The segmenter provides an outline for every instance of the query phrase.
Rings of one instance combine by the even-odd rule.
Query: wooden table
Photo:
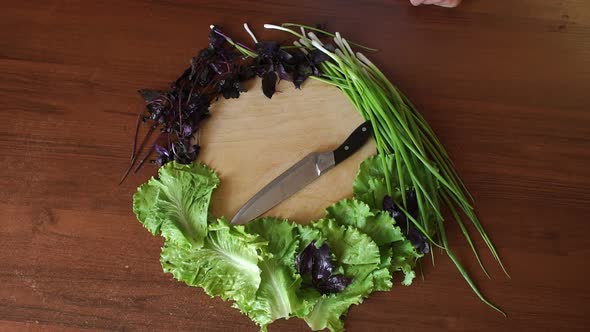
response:
[[[346,324],[350,331],[415,331],[582,330],[589,325],[590,191],[590,4],[584,0],[545,1],[541,0],[503,1],[466,0],[456,9],[411,6],[405,1],[261,1],[256,4],[245,1],[5,1],[0,14],[0,142],[2,149],[0,160],[0,330],[62,330],[71,329],[142,330],[255,331],[257,327],[228,304],[174,281],[162,271],[158,260],[161,241],[147,234],[131,212],[131,199],[136,187],[154,173],[149,166],[121,186],[116,185],[128,159],[135,118],[142,106],[135,89],[164,86],[184,68],[192,54],[206,43],[209,23],[221,24],[235,36],[246,39],[240,25],[247,21],[255,27],[267,22],[327,23],[329,28],[382,50],[371,57],[412,99],[439,134],[476,199],[477,207],[513,279],[506,279],[485,252],[484,256],[494,278],[488,281],[478,269],[456,226],[449,222],[451,241],[484,292],[510,315],[505,319],[478,301],[446,257],[438,260],[435,267],[425,263],[425,280],[408,287],[397,286],[390,292],[374,294],[364,303],[351,309]],[[274,322],[270,331],[307,330],[303,320]]]

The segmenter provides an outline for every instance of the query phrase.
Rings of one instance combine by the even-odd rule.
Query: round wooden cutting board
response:
[[[300,90],[294,88],[292,83],[284,81],[279,84],[271,100],[264,96],[261,89],[261,79],[256,79],[246,85],[248,92],[243,94],[237,99],[226,100],[221,98],[212,105],[211,116],[205,123],[198,138],[202,147],[199,159],[214,169],[220,176],[221,184],[213,194],[212,211],[215,216],[225,216],[231,219],[242,205],[268,183],[310,152],[332,150],[339,146],[363,120],[342,92],[337,88],[309,79]],[[376,153],[375,142],[371,139],[361,150],[288,199],[271,209],[266,215],[286,218],[302,223],[323,217],[325,208],[343,198],[352,197],[352,184],[360,163],[369,156]]]

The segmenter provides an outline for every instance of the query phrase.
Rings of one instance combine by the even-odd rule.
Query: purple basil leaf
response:
[[[224,73],[224,70],[222,65],[217,63],[210,63],[209,65],[215,72],[216,73],[220,75]]]
[[[154,150],[155,150],[157,154],[162,155],[169,155],[169,151],[163,147],[157,144],[154,146]]]
[[[182,135],[184,136],[188,136],[192,135],[193,131],[193,127],[192,127],[188,125],[183,125],[182,131]]]
[[[313,75],[316,76],[320,76],[320,72],[318,68],[314,66],[313,69]]]
[[[342,276],[331,275],[334,269],[331,258],[331,252],[328,244],[325,241],[319,249],[315,245],[315,241],[312,241],[300,254],[295,257],[295,266],[297,271],[303,278],[305,284],[311,284],[311,286],[323,294],[341,292],[353,279]]]
[[[235,51],[234,49],[223,48],[221,49],[216,49],[216,53],[219,57],[222,60],[226,62],[233,62],[237,59],[240,58],[240,54]]]
[[[417,197],[414,189],[407,194],[406,200],[407,204],[407,208],[406,210],[416,219],[419,211]]]
[[[268,97],[269,99],[272,98],[272,97],[276,90],[276,86],[277,76],[275,72],[268,72],[263,76],[262,81],[262,87],[264,95]]]
[[[268,58],[272,58],[276,56],[280,49],[280,45],[278,42],[274,41],[261,41],[257,43],[256,43],[255,47],[258,54],[261,59]]]
[[[165,148],[157,144],[154,147],[154,149],[158,155],[158,156],[155,161],[158,166],[161,166],[165,164],[170,161],[171,161],[171,156],[170,151],[169,151]]]
[[[273,72],[277,69],[275,69],[275,63],[273,61],[269,61],[271,62],[268,62],[265,69],[265,73],[268,72]]]
[[[416,250],[418,252],[422,254],[426,254],[430,252],[430,246],[428,240],[424,234],[414,226],[410,226],[409,231],[407,235],[408,240],[410,241]]]
[[[199,58],[197,57],[192,57],[191,60],[190,64],[191,66],[191,71],[189,76],[189,80],[192,80],[196,73],[201,62]]]
[[[292,80],[291,76],[287,72],[282,64],[279,64],[277,67],[277,71],[276,71],[278,75],[281,80],[292,81]]]
[[[394,202],[391,196],[387,195],[386,195],[383,200],[383,210],[389,212],[392,217],[397,220],[401,212],[397,207]]]
[[[307,78],[308,77],[300,76],[296,76],[293,81],[295,88],[300,89],[302,84]]]
[[[417,251],[422,254],[430,253],[430,246],[427,238],[407,217],[389,195],[385,195],[383,202],[383,210],[387,211],[395,220],[404,235],[412,244]],[[419,211],[416,193],[412,190],[407,194],[406,198],[407,210],[414,219],[417,219]]]
[[[328,55],[321,51],[317,49],[311,51],[310,56],[309,54],[312,63],[315,65],[319,65],[321,63],[330,59]]]
[[[156,160],[156,164],[160,167],[172,160],[167,156],[161,155],[159,156],[158,156]]]
[[[256,75],[253,66],[240,66],[238,70],[238,78],[240,82],[241,82],[254,78]]]
[[[178,90],[182,84],[180,84],[186,80],[186,79],[190,77],[192,70],[192,68],[188,67],[183,73],[183,74],[178,77],[171,85],[171,93],[178,92]]]
[[[211,71],[209,67],[204,67],[196,77],[197,81],[200,85],[204,87],[208,85],[211,81],[214,73]]]
[[[183,118],[188,119],[195,115],[202,115],[208,113],[210,104],[206,96],[194,93],[190,97],[190,99],[183,109]],[[198,120],[198,117],[194,118]]]
[[[325,241],[321,247],[317,250],[314,261],[312,272],[312,280],[320,280],[328,278],[331,274],[333,270],[331,259],[331,253],[328,245]]]
[[[142,97],[146,103],[152,102],[154,100],[161,97],[163,94],[163,92],[156,90],[145,89],[141,89],[137,91]]]
[[[259,63],[256,63],[250,67],[254,75],[259,77],[263,77],[266,72],[268,71],[267,69],[267,65]]]
[[[300,275],[310,274],[312,271],[314,262],[314,258],[318,249],[315,246],[315,241],[312,241],[300,254],[295,257],[295,263],[296,269]]]
[[[216,53],[215,51],[217,50],[211,46],[209,46],[209,47],[201,49],[196,57],[197,61],[202,61],[207,62],[211,61],[214,57]]]
[[[218,89],[226,99],[235,98],[239,98],[240,93],[247,91],[241,84],[239,80],[239,75],[233,75],[219,81]]]
[[[391,196],[385,195],[383,202],[383,210],[388,211],[392,216],[399,224],[404,226],[408,223],[408,219],[406,215],[402,211],[399,206],[393,200]],[[406,211],[415,219],[417,219],[419,211],[418,208],[417,196],[413,190],[407,193],[406,200]]]
[[[328,278],[323,280],[317,285],[317,289],[323,294],[338,293],[342,291],[352,282],[352,278],[350,278],[340,275],[332,276]]]
[[[155,121],[162,123],[165,119],[168,112],[168,104],[167,99],[157,98],[149,102],[146,107],[148,111],[149,115],[149,119]]]
[[[225,38],[221,35],[216,26],[214,26],[211,30],[209,34],[209,39],[210,45],[214,48],[221,48],[225,42]]]
[[[279,48],[277,56],[279,61],[283,63],[292,63],[295,59],[295,57],[290,53],[286,51]]]
[[[387,195],[384,197],[383,204],[383,210],[389,212],[391,216],[395,219],[397,224],[401,227],[406,228],[406,225],[408,221],[407,217],[402,211],[398,205],[394,202],[391,196]]]
[[[310,76],[314,73],[312,68],[310,64],[306,61],[297,65],[296,70],[294,73],[294,77],[293,82],[296,88],[300,88],[302,83]]]

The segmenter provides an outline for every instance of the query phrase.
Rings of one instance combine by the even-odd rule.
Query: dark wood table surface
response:
[[[405,1],[384,0],[362,1],[48,1],[5,1],[0,12],[0,249],[0,330],[52,330],[81,329],[132,330],[257,331],[249,320],[220,299],[211,299],[199,289],[189,288],[163,273],[158,258],[162,242],[143,229],[131,212],[131,199],[136,187],[154,173],[150,166],[119,187],[117,182],[128,161],[136,116],[143,106],[135,90],[142,87],[165,87],[187,64],[188,59],[205,44],[210,23],[217,23],[239,38],[247,38],[240,25],[248,21],[261,34],[261,23],[301,22],[307,24],[326,23],[330,29],[382,50],[371,56],[396,84],[403,88],[439,134],[474,196],[482,219],[513,278],[505,278],[488,253],[483,254],[493,278],[486,279],[476,265],[453,222],[448,227],[452,243],[485,294],[509,314],[505,319],[478,301],[448,259],[440,257],[435,267],[425,264],[425,280],[408,287],[395,286],[391,292],[377,293],[349,312],[346,325],[350,331],[421,331],[444,330],[479,331],[568,331],[588,328],[590,309],[590,240],[590,3],[586,0],[528,0],[516,1],[466,0],[459,8],[412,7]],[[306,331],[303,320],[278,321],[269,327],[271,331]]]

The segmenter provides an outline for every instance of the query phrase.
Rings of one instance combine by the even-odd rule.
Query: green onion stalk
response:
[[[281,25],[264,24],[264,28],[285,31],[298,38],[292,45],[305,53],[317,49],[329,56],[330,60],[322,62],[320,69],[322,74],[311,78],[338,87],[348,98],[358,112],[367,120],[371,120],[378,153],[393,156],[393,167],[382,158],[386,183],[390,196],[394,190],[392,183],[392,176],[396,175],[401,192],[402,204],[401,210],[407,217],[428,239],[431,244],[443,249],[480,300],[504,315],[505,313],[485,298],[461,264],[449,246],[446,234],[443,215],[441,209],[446,206],[459,226],[476,259],[485,275],[489,277],[471,237],[459,213],[464,214],[479,233],[494,258],[504,272],[508,276],[496,250],[475,212],[472,204],[473,198],[460,178],[447,152],[430,126],[405,95],[391,83],[379,68],[360,52],[354,52],[351,46],[371,51],[377,51],[365,46],[349,42],[337,32],[333,34],[317,28],[299,24],[286,23]],[[407,193],[413,190],[416,194],[420,215],[415,219],[405,210]],[[231,39],[225,38],[245,55],[251,57],[257,57],[256,53]],[[316,33],[332,39],[335,45],[332,52],[318,37]],[[256,38],[245,23],[244,27],[256,43]],[[434,263],[434,250],[430,251]]]

